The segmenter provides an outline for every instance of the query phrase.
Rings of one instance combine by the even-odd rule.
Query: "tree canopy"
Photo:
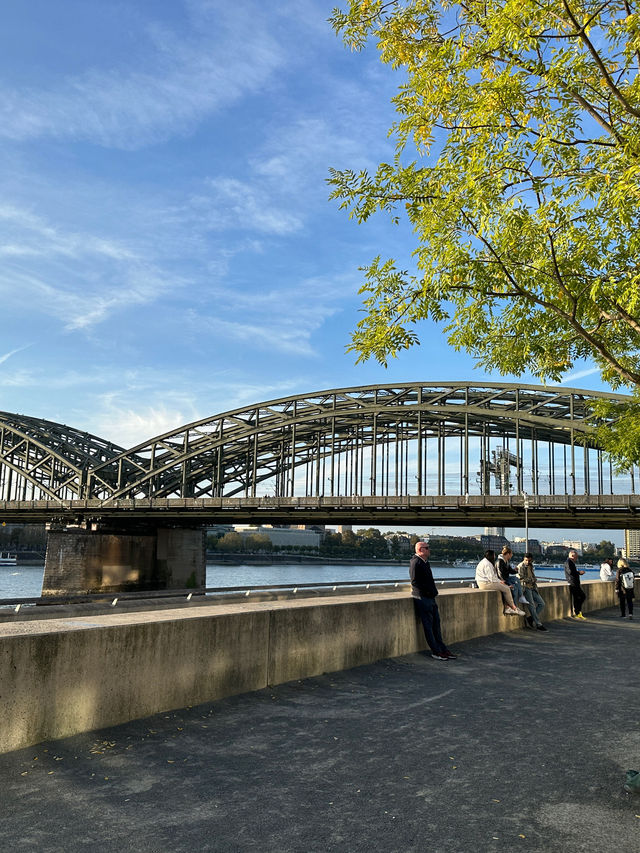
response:
[[[377,258],[364,268],[364,316],[354,331],[350,348],[361,361],[373,357],[382,363],[418,342],[416,325],[428,318],[444,325],[450,344],[471,353],[482,366],[517,375],[529,371],[544,381],[559,381],[579,359],[594,362],[611,388],[632,388],[636,398],[624,414],[635,417],[634,428],[605,429],[601,437],[623,461],[640,461],[640,427],[637,423],[640,383],[640,16],[631,0],[442,0],[351,0],[344,10],[335,9],[331,21],[350,47],[358,49],[375,39],[382,60],[402,75],[394,101],[398,117],[390,131],[396,143],[395,158],[372,173],[331,169],[332,195],[361,223],[380,210],[410,225],[416,237],[411,259]],[[618,413],[602,404],[597,416],[608,426]]]

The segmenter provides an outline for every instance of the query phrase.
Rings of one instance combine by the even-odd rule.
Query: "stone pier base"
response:
[[[186,588],[205,589],[205,535],[203,530],[162,528],[134,533],[94,531],[75,529],[49,530],[42,592],[42,596],[147,590],[180,589]]]

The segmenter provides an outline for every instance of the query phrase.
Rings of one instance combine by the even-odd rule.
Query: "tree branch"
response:
[[[568,4],[568,0],[562,0],[562,4],[571,22],[576,29],[576,34],[586,47],[601,73],[606,84],[614,96],[627,112],[637,118],[640,118],[640,111],[631,105],[616,85],[611,76],[602,59],[589,38],[585,29],[588,24],[580,26]]]

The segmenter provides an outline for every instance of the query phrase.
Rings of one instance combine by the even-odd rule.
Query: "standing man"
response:
[[[431,657],[442,662],[458,657],[449,651],[444,643],[441,633],[439,612],[436,600],[438,593],[429,564],[430,547],[427,543],[420,541],[415,544],[415,553],[410,562],[411,595],[414,599],[416,608],[422,622],[427,643],[431,650]]]
[[[574,549],[569,551],[567,559],[565,563],[565,574],[570,590],[572,598],[573,615],[579,619],[585,619],[582,613],[582,605],[586,597],[584,592],[581,587],[580,576],[584,574],[584,570],[578,570],[575,561],[578,555]]]

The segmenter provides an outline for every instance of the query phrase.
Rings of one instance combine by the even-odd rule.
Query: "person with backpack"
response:
[[[629,621],[633,619],[634,578],[634,574],[626,560],[622,558],[618,560],[615,584],[615,589],[619,598],[621,618],[625,618],[625,612],[627,608]]]

